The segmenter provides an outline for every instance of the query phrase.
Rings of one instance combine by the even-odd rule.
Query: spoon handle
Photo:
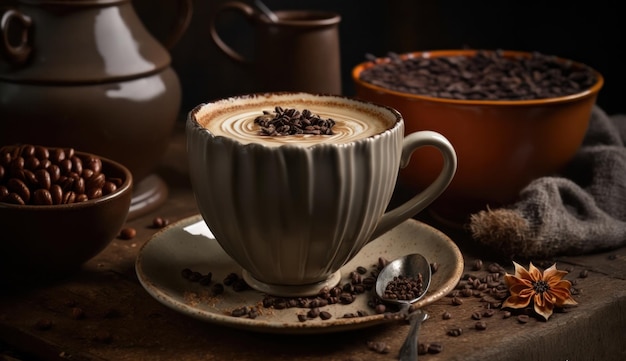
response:
[[[418,356],[417,347],[418,347],[417,338],[419,329],[422,322],[426,319],[428,315],[419,308],[410,315],[410,329],[404,342],[400,349],[398,359],[400,361],[416,361]]]

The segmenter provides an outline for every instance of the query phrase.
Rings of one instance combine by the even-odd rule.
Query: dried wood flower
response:
[[[552,314],[555,307],[562,307],[566,305],[575,305],[578,303],[571,298],[571,282],[562,279],[568,272],[557,270],[555,263],[543,272],[543,273],[531,263],[528,270],[513,261],[515,268],[515,275],[505,274],[505,281],[509,287],[510,295],[501,307],[518,308],[525,308],[532,302],[536,313],[540,315],[547,321]]]

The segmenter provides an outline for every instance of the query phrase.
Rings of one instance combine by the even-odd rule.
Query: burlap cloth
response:
[[[536,179],[523,189],[517,202],[505,207],[485,210],[471,215],[468,226],[473,238],[478,242],[500,252],[509,258],[546,259],[561,255],[578,255],[614,249],[626,245],[626,115],[608,116],[600,107],[594,107],[587,132],[580,149],[561,174]]]

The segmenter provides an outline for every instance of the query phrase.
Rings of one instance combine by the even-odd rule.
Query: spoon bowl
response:
[[[410,254],[399,258],[391,262],[384,267],[378,275],[375,287],[376,294],[383,302],[400,305],[400,314],[410,320],[411,327],[405,340],[400,349],[398,360],[402,361],[417,360],[417,334],[421,323],[429,316],[420,309],[409,312],[411,304],[415,303],[425,295],[430,285],[431,275],[432,277],[430,264],[425,257],[420,254]],[[421,278],[422,291],[410,299],[389,298],[385,296],[385,291],[390,282],[391,282],[401,277],[412,279],[417,279]]]
[[[378,275],[376,283],[376,293],[381,300],[388,303],[403,305],[407,308],[413,303],[424,297],[430,285],[431,275],[431,271],[430,264],[423,255],[417,254],[410,254],[394,260],[385,266]],[[385,297],[385,290],[388,284],[397,277],[415,278],[422,277],[422,292],[412,299],[407,300]]]

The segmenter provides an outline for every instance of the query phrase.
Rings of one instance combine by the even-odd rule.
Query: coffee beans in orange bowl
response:
[[[501,206],[515,201],[521,189],[535,178],[555,174],[568,163],[580,146],[587,129],[591,112],[604,80],[600,73],[584,64],[554,56],[530,52],[495,50],[472,50],[468,49],[415,52],[371,59],[355,66],[352,73],[357,97],[394,108],[403,115],[407,132],[429,129],[443,134],[456,149],[458,160],[457,172],[449,187],[430,208],[439,217],[462,224],[471,213],[492,206]],[[440,156],[428,149],[420,149],[413,154],[410,164],[399,173],[399,181],[408,190],[419,191],[434,178],[441,168]]]
[[[126,219],[132,196],[132,175],[126,167],[115,161],[92,154],[76,151],[71,148],[52,148],[36,145],[10,145],[0,147],[0,284],[11,284],[56,278],[70,273],[104,249],[118,234]]]

